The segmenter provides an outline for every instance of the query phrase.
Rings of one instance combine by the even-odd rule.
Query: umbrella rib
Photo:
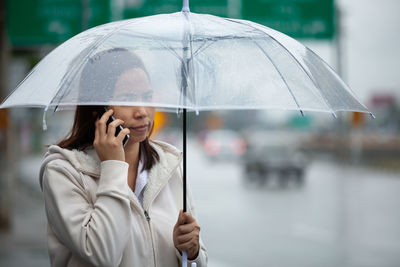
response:
[[[196,55],[197,55],[202,52],[216,42],[216,40],[212,40],[211,42],[205,42],[194,52],[192,56],[189,60],[190,61],[192,61]]]
[[[191,71],[192,75],[190,76],[189,77],[191,81],[192,93],[193,106],[197,106],[196,99],[196,89],[195,80],[194,76],[196,72],[195,72],[193,59],[194,55],[193,50],[193,37],[192,30],[190,30],[189,33],[189,41],[190,57],[187,62],[188,66],[188,68],[190,63]],[[191,29],[192,29],[191,24],[189,19],[188,18],[188,22]],[[189,67],[188,72],[190,72],[190,68]]]
[[[223,36],[205,36],[201,37],[201,36],[191,40],[194,42],[215,41],[223,40],[240,39],[245,39],[249,38],[246,36],[242,36],[227,35]],[[136,33],[134,34],[130,34],[130,36],[149,40],[152,40],[156,39],[167,42],[174,42],[178,43],[182,41],[181,40],[169,38],[167,38],[155,35],[140,33]],[[265,39],[265,37],[264,36],[261,36],[257,37],[253,37],[253,39]]]
[[[324,98],[321,88],[318,82],[314,80],[308,72],[302,65],[294,55],[280,42],[275,38],[268,34],[253,26],[248,24],[244,24],[243,22],[225,18],[226,20],[243,25],[249,26],[255,30],[267,35],[268,36],[272,39],[288,53],[296,62],[308,77],[312,82],[317,89],[319,89],[318,91],[320,94],[326,106],[330,109],[332,114],[336,118],[337,116],[335,112],[327,99]]]
[[[129,36],[143,39],[150,40],[159,40],[167,42],[174,42],[178,43],[182,40],[177,39],[167,38],[155,35],[142,33],[136,32],[135,34],[131,33],[130,32]]]
[[[160,45],[164,47],[164,49],[166,49],[170,51],[181,63],[182,65],[183,63],[183,58],[179,56],[177,52],[173,49],[170,47],[165,46],[163,43],[158,40],[156,40]],[[181,101],[182,94],[180,94],[179,97],[178,103],[182,102]],[[185,69],[184,72],[186,73]]]
[[[40,65],[41,64],[41,60],[28,74],[12,91],[2,100],[1,106],[3,106],[6,101],[10,98],[10,96],[14,94],[14,93],[19,87],[21,85],[35,72]],[[31,93],[31,94],[32,95],[34,92]],[[44,106],[46,106],[45,104]]]
[[[163,43],[159,42],[159,40],[156,40],[158,43],[166,49],[172,52],[172,54],[176,56],[179,60],[182,60],[182,58],[178,55],[176,51],[170,47],[165,46]]]
[[[326,67],[330,69],[332,72],[336,74],[336,73],[331,66],[327,63],[321,58],[313,51],[307,47],[306,48],[307,50],[314,55],[320,59]],[[358,98],[356,94],[350,87],[346,85],[349,92],[355,99],[359,99]],[[361,106],[362,106],[367,110],[368,110],[366,106],[360,102]],[[373,115],[370,111],[369,113],[372,115]]]
[[[270,61],[278,73],[288,89],[291,95],[300,111],[301,115],[304,116],[304,113],[297,100],[295,96],[287,82],[283,75],[276,65],[274,61],[268,54],[265,50],[265,49],[261,47],[261,45],[257,42],[253,40],[252,40],[255,44],[263,53]]]
[[[224,36],[217,36],[203,37],[199,37],[195,39],[192,40],[195,42],[203,42],[204,40],[209,41],[229,40],[236,39],[234,40],[241,39],[246,39],[249,37],[243,36],[239,36],[228,35]],[[260,38],[263,39],[263,38],[264,37]]]
[[[69,72],[69,75],[65,76],[65,80],[63,77],[63,81],[60,87],[61,89],[67,82],[71,84],[70,77],[74,77],[83,64],[84,64],[91,55],[95,49],[99,47],[99,45],[104,42],[103,41],[108,39],[112,35],[116,32],[120,30],[122,28],[126,26],[136,22],[136,20],[129,20],[124,23],[107,34],[100,38],[96,41],[90,46],[88,48],[88,52],[81,61],[77,68],[76,67],[74,72]],[[70,90],[65,90],[61,97],[60,96],[60,101],[65,95],[65,94],[71,90],[71,88],[69,85],[68,88],[70,88]],[[52,103],[58,94],[56,93],[53,97],[50,103]]]
[[[183,69],[184,75],[188,75],[188,70],[187,72],[186,66],[182,57],[178,55],[178,54],[175,50],[170,47],[165,46],[163,43],[158,40],[156,40],[160,45],[171,52],[177,59],[181,61],[181,65],[182,63],[184,67],[185,66]],[[193,58],[193,56],[192,55],[190,59],[188,59],[188,64]],[[204,45],[204,44],[196,51],[196,52],[200,50]],[[192,45],[191,48],[191,54],[193,54],[192,49]],[[180,96],[181,98],[181,95]]]
[[[220,37],[207,37],[201,38],[191,39],[190,43],[198,42],[202,42],[203,44],[193,53],[191,53],[192,57],[188,59],[188,62],[191,62],[194,58],[197,55],[209,47],[216,42],[220,40],[244,39],[246,39],[246,37],[225,36],[222,36]],[[172,47],[168,47],[163,44],[160,40],[164,41],[175,42],[178,40],[163,38],[149,34],[140,33],[142,34],[131,35],[131,36],[144,39],[155,40],[162,46],[166,49],[170,50],[178,59],[183,60],[176,52]],[[255,39],[265,40],[265,36],[260,38],[252,38]]]
[[[137,35],[135,36],[139,38],[155,40],[155,38],[153,37],[157,37],[156,41],[165,49],[169,50],[170,51],[180,60],[182,60],[182,59],[172,47],[165,46],[162,42],[159,41],[162,39],[160,39],[156,36],[152,37],[151,35],[147,36],[141,36]],[[211,40],[211,42],[205,42],[203,41],[205,40],[200,40],[204,43],[193,53],[193,57],[192,56],[189,60],[190,62],[193,58],[195,56],[206,49],[218,40]],[[209,41],[209,39],[204,39],[207,41]],[[168,40],[169,39],[164,39],[164,41]],[[192,38],[192,42],[194,41]]]
[[[203,51],[207,48],[213,43],[215,42],[210,43],[206,42],[203,42],[201,46],[193,53],[193,57],[194,56],[196,55],[202,51]],[[190,58],[193,59],[193,58],[194,57]]]
[[[194,55],[193,50],[193,39],[192,28],[190,22],[189,16],[185,13],[185,20],[187,24],[187,28],[185,28],[185,34],[183,42],[183,51],[182,64],[183,68],[182,69],[184,73],[184,78],[185,76],[187,81],[189,78],[190,82],[191,88],[195,88],[195,81],[192,74],[192,76],[190,76],[190,71],[189,67],[193,68],[192,69],[191,73],[194,74],[194,65],[192,60]],[[185,95],[185,96],[187,100],[189,94],[191,95],[193,102],[194,105],[196,105],[196,100],[195,91],[194,89],[187,92],[186,90]],[[186,54],[189,49],[190,57],[188,58]],[[187,86],[189,85],[186,80],[186,87]],[[186,107],[186,102],[185,105]]]

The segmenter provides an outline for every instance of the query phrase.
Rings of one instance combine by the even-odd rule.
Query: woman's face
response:
[[[115,111],[114,112],[113,116],[124,121],[123,128],[130,128],[130,139],[128,143],[135,143],[144,141],[147,136],[149,135],[154,121],[155,109],[154,107],[135,106],[108,106]],[[117,101],[125,98],[134,99],[132,100],[151,102],[152,97],[152,93],[149,80],[146,73],[141,68],[134,68],[121,74],[116,83],[114,97]]]

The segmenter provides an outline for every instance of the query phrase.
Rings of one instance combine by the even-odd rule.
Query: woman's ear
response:
[[[92,118],[96,118],[96,119],[101,117],[104,114],[105,110],[105,106],[99,106],[95,108],[92,112]]]

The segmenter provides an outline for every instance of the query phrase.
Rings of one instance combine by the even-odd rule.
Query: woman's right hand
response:
[[[95,136],[94,140],[93,145],[101,161],[110,160],[116,160],[125,161],[125,154],[122,142],[125,136],[130,133],[129,129],[125,128],[115,137],[115,133],[117,125],[121,125],[125,122],[117,118],[107,126],[106,124],[109,118],[113,113],[112,108],[103,114],[101,118],[96,120],[95,125]]]

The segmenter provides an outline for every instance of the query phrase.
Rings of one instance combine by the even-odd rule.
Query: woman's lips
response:
[[[144,124],[146,125],[143,125],[135,127],[131,127],[128,129],[139,132],[143,132],[147,131],[148,127],[148,124]]]

